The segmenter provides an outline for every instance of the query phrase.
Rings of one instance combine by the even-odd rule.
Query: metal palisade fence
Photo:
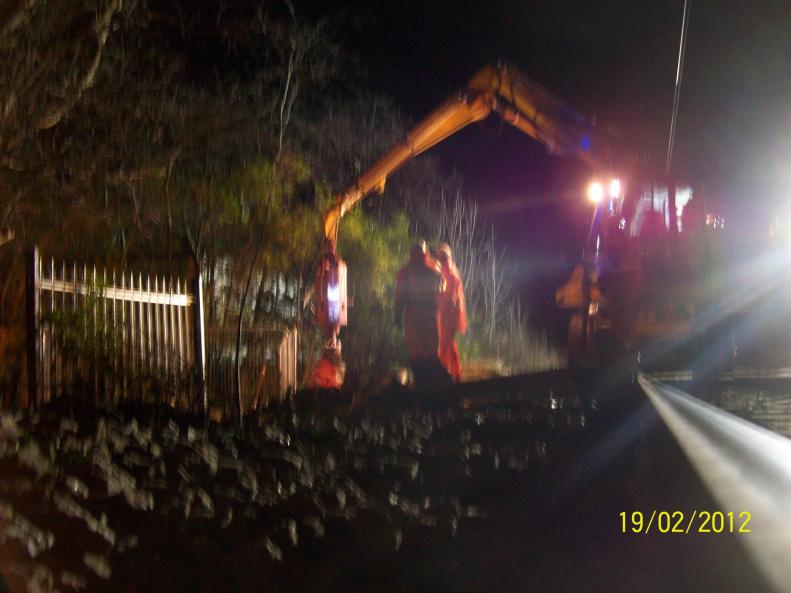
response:
[[[212,408],[225,415],[239,409],[235,404],[235,342],[223,329],[212,328],[207,332],[204,323],[202,280],[200,276],[192,280],[108,269],[42,258],[35,247],[27,260],[27,406],[36,407],[61,395],[77,393],[112,403],[128,400],[157,403],[207,412]],[[240,360],[243,410],[248,411],[268,402],[273,396],[283,397],[296,389],[296,329],[276,330],[265,328],[244,328]]]
[[[209,346],[206,371],[206,382],[211,398],[212,415],[219,414],[226,417],[236,415],[240,403],[244,413],[253,412],[271,403],[273,399],[281,401],[294,392],[297,384],[297,332],[295,328],[281,329],[259,326],[242,328],[238,378],[241,390],[241,403],[232,397],[236,392],[237,373],[236,368],[236,350],[237,328],[232,326],[209,326],[207,330],[207,342]]]
[[[27,348],[28,404],[35,406],[66,393],[80,392],[98,399],[113,401],[167,397],[170,402],[193,404],[197,396],[206,406],[203,377],[205,346],[198,281],[190,288],[187,281],[139,273],[118,272],[51,259],[45,262],[34,247],[29,258],[27,276]]]

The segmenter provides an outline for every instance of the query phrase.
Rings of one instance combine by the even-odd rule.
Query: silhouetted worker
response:
[[[440,243],[437,248],[437,260],[440,264],[445,286],[440,295],[440,306],[439,310],[440,324],[440,335],[439,354],[440,360],[455,382],[460,381],[462,372],[458,348],[455,338],[456,333],[465,334],[467,326],[466,310],[463,285],[459,271],[453,260],[450,246],[446,243]]]
[[[427,383],[440,367],[438,358],[439,346],[439,301],[443,286],[443,277],[436,264],[427,253],[425,241],[421,241],[410,248],[410,262],[398,272],[395,293],[395,319],[398,326],[403,323],[405,344],[408,351],[415,380],[418,385]]]

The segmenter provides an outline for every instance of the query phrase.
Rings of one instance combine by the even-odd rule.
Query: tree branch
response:
[[[9,200],[4,209],[2,217],[0,220],[0,230],[6,229],[10,220],[11,220],[13,214],[14,208],[21,198],[24,192],[19,188]]]
[[[2,21],[2,25],[0,25],[0,43],[29,21],[35,5],[38,4],[38,0],[20,0],[15,7],[10,9],[10,14],[7,14],[5,10],[0,14],[0,18]]]
[[[94,29],[97,39],[97,46],[92,63],[83,75],[70,97],[52,110],[41,117],[36,124],[35,129],[42,130],[51,128],[58,124],[62,119],[74,106],[81,98],[83,93],[94,84],[96,74],[100,65],[110,28],[112,18],[119,8],[121,0],[110,0],[104,10],[98,17]]]

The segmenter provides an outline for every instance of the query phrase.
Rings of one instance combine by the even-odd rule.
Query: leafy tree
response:
[[[401,213],[388,223],[381,223],[361,209],[357,209],[344,218],[339,248],[347,262],[349,270],[348,291],[352,305],[349,310],[349,330],[341,336],[344,341],[344,356],[347,362],[347,379],[350,387],[359,387],[373,384],[385,376],[395,362],[406,362],[401,347],[400,330],[395,326],[392,301],[398,269],[406,262],[409,247],[413,240],[409,232],[409,222],[405,214]]]

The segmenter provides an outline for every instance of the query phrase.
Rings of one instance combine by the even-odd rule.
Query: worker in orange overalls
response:
[[[422,371],[438,364],[439,340],[439,301],[443,286],[443,277],[436,263],[429,255],[424,241],[420,241],[410,249],[410,262],[398,272],[395,293],[395,324],[404,326],[404,339],[410,358],[411,365],[418,381],[418,376]]]
[[[439,310],[440,328],[439,356],[441,362],[455,381],[460,381],[462,372],[457,343],[454,338],[456,333],[465,334],[467,326],[466,310],[463,285],[461,277],[457,267],[453,261],[451,249],[447,243],[440,243],[437,248],[436,258],[440,264],[445,286],[440,295],[440,306]]]

